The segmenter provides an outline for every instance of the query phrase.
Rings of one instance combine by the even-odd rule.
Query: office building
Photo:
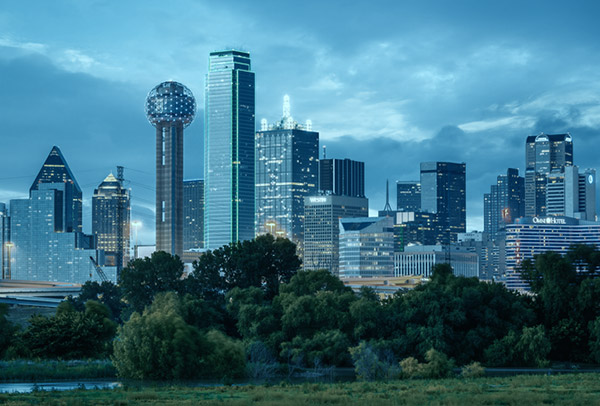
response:
[[[420,164],[421,181],[421,211],[437,214],[439,228],[439,240],[446,244],[456,240],[457,233],[466,231],[466,165],[462,163],[438,162],[424,162]]]
[[[69,198],[72,191],[80,189],[64,158],[60,154],[61,162],[57,168],[69,175],[69,180],[56,183],[39,182],[31,191],[29,199],[16,199],[10,201],[10,277],[15,280],[27,280],[78,283],[101,279],[96,269],[98,263],[109,280],[116,282],[117,274],[116,267],[105,266],[104,251],[95,249],[95,239],[93,235],[86,235],[79,231],[69,231],[71,218],[65,219],[65,215],[73,206],[73,200]]]
[[[205,196],[205,247],[215,249],[233,242],[252,239],[255,234],[255,78],[251,68],[250,53],[229,50],[209,53],[209,70],[206,77],[205,98],[204,162]]]
[[[319,166],[319,189],[322,193],[364,198],[365,196],[365,167],[364,162],[356,161],[348,159],[321,159]]]
[[[546,199],[546,211],[547,215],[556,216],[563,216],[586,220],[595,221],[596,217],[596,174],[594,169],[588,169],[580,174],[578,166],[566,166],[562,172],[555,171],[547,174]]]
[[[415,245],[415,246],[406,247],[404,252],[394,254],[394,273],[396,277],[407,276],[420,276],[428,278],[432,275],[432,269],[435,264],[449,263],[453,270],[453,274],[458,276],[473,277],[479,277],[479,267],[477,254],[468,249],[457,246],[446,246],[442,245],[424,246]]]
[[[564,255],[572,244],[578,244],[593,245],[600,249],[600,223],[559,216],[546,216],[544,217],[524,217],[516,220],[514,224],[507,225],[506,230],[505,256],[506,260],[506,284],[509,289],[528,290],[528,286],[520,277],[520,267],[526,259],[533,259],[536,255],[551,251]]]
[[[48,156],[30,188],[30,197],[33,190],[39,190],[41,184],[50,183],[55,184],[60,183],[64,183],[64,195],[63,197],[65,204],[62,206],[64,210],[60,218],[61,223],[60,228],[65,232],[82,231],[82,191],[75,179],[62,154],[61,150],[57,146],[53,146]]]
[[[394,228],[395,242],[395,252],[400,252],[404,251],[405,247],[413,245],[433,245],[443,243],[444,235],[440,230],[437,214],[417,211],[415,212],[397,212],[395,216]]]
[[[368,217],[368,199],[363,197],[356,197],[332,195],[306,196],[305,202],[304,255],[303,259],[304,269],[326,269],[338,276],[339,266],[339,219],[343,218]]]
[[[519,176],[518,169],[509,168],[506,175],[498,175],[496,184],[491,186],[490,193],[484,194],[484,230],[492,240],[495,240],[499,231],[503,229],[508,224],[513,223],[515,219],[524,216],[524,178]]]
[[[391,277],[394,273],[394,248],[393,219],[388,217],[368,218],[343,218],[339,220],[339,278],[358,278]]]
[[[126,265],[129,259],[130,225],[130,200],[129,191],[122,186],[122,182],[117,179],[111,172],[98,187],[94,192],[92,200],[92,233],[96,239],[97,249],[104,250],[105,256],[105,263],[109,266],[116,266],[119,272]]]
[[[183,131],[194,120],[196,109],[196,103],[192,92],[185,86],[178,82],[168,81],[160,84],[153,88],[147,96],[145,108],[148,120],[156,129],[156,245],[158,251],[164,251],[181,257],[183,252]]]
[[[479,266],[479,279],[484,280],[497,280],[501,278],[504,273],[505,265],[505,261],[503,254],[504,232],[499,232],[497,238],[492,240],[487,232],[474,232],[460,233],[457,236],[457,241],[455,245],[477,254]]]
[[[546,215],[546,195],[547,177],[550,172],[564,172],[564,167],[573,165],[573,144],[571,134],[557,134],[551,135],[542,133],[536,136],[529,136],[526,140],[526,161],[525,184],[525,216],[542,216]]]
[[[10,240],[10,219],[7,208],[5,203],[0,203],[0,265],[2,269],[1,272],[0,279],[9,279],[10,274],[9,267],[9,250],[12,248]]]
[[[421,185],[419,181],[396,181],[397,195],[397,211],[408,212],[415,212],[421,210]]]
[[[184,219],[183,230],[183,247],[184,251],[195,249],[204,248],[204,181],[199,179],[194,180],[185,180],[183,183],[183,215]]]
[[[266,120],[262,120],[261,130],[256,133],[256,159],[255,163],[256,177],[256,235],[269,233],[277,237],[284,237],[293,241],[298,247],[301,254],[304,231],[304,197],[316,195],[318,190],[318,165],[319,133],[312,131],[312,124],[301,125],[294,121],[291,115],[289,98],[286,94],[284,98],[283,116],[280,121],[270,126],[267,125]]]

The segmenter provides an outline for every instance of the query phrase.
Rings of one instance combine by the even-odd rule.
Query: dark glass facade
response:
[[[319,190],[327,194],[356,197],[365,197],[365,167],[364,162],[356,161],[348,159],[322,159],[319,164]]]
[[[105,251],[105,257],[106,265],[111,266],[116,266],[119,271],[126,265],[129,259],[130,223],[130,202],[129,193],[111,173],[104,180],[94,191],[92,202],[92,234],[96,237],[97,248]]]
[[[211,250],[233,242],[255,238],[255,151],[254,147],[255,129],[255,78],[251,68],[249,53],[231,50],[227,51],[212,52],[209,57],[209,71],[206,77],[205,92],[205,127],[204,138],[205,160],[205,220],[204,224],[205,246]]]
[[[496,185],[491,185],[490,192],[484,195],[484,230],[492,240],[496,240],[499,231],[505,228],[506,225],[512,223],[518,218],[524,216],[524,210],[525,206],[524,201],[525,192],[524,183],[524,178],[519,175],[519,169],[509,168],[506,175],[498,175]]]
[[[434,162],[425,162],[420,165],[421,181],[421,209],[426,212],[436,213],[440,235],[437,239],[446,244],[456,240],[457,233],[466,231],[466,163]]]
[[[397,211],[410,212],[421,211],[421,185],[419,181],[396,181],[397,195]]]
[[[183,193],[184,203],[183,207],[184,215],[183,238],[183,244],[184,250],[196,249],[204,247],[204,180],[196,179],[198,180],[185,180],[183,183]]]

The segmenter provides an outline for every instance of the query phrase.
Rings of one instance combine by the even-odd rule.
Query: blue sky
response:
[[[384,208],[385,181],[418,179],[419,162],[433,160],[467,162],[467,228],[482,229],[482,195],[507,167],[523,168],[526,135],[570,131],[574,139],[575,165],[597,168],[600,127],[600,46],[599,3],[591,1],[572,2],[402,1],[252,1],[85,1],[81,0],[25,1],[3,2],[0,8],[0,120],[2,124],[3,158],[0,162],[0,202],[24,196],[52,145],[59,145],[84,191],[84,229],[91,230],[91,196],[94,189],[116,165],[123,165],[134,198],[133,217],[141,220],[140,243],[153,243],[154,131],[144,116],[143,105],[147,92],[159,82],[170,79],[185,83],[197,97],[199,113],[185,135],[185,178],[202,178],[204,77],[210,51],[228,48],[249,50],[256,75],[257,125],[263,117],[272,122],[280,118],[283,94],[291,96],[292,114],[299,122],[311,119],[330,157],[347,157],[366,161],[367,192],[372,210]]]

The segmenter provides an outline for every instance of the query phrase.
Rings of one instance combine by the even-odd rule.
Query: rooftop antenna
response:
[[[308,131],[312,131],[312,122],[309,118],[307,121],[306,119],[306,130]]]
[[[383,211],[387,213],[393,212],[392,211],[392,209],[389,203],[389,179],[386,179],[386,203]]]
[[[323,145],[323,158],[325,161],[326,157],[326,145]]]
[[[267,119],[263,118],[262,120],[261,118],[261,131],[266,131],[268,130],[268,126]]]
[[[289,117],[290,117],[290,99],[288,95],[284,95],[283,102],[283,118],[285,119]]]

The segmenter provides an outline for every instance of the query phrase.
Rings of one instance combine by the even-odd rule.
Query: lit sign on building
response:
[[[565,219],[563,218],[551,217],[533,217],[532,219],[533,223],[538,224],[554,224],[565,225],[567,224]]]
[[[327,197],[310,197],[309,199],[310,203],[326,203],[327,201]]]

